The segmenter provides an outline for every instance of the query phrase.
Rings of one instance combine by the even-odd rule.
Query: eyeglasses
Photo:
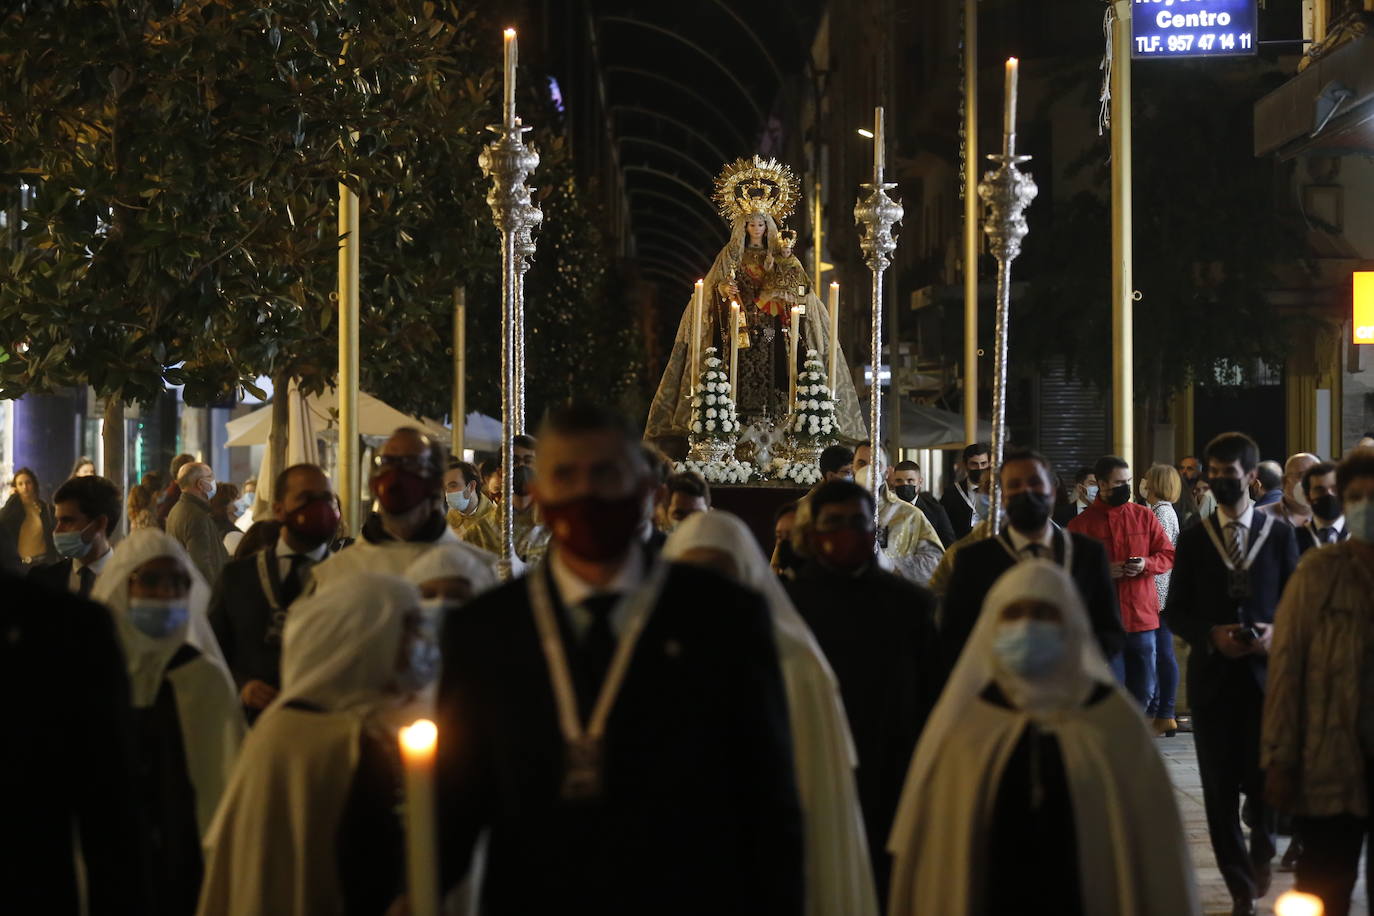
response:
[[[132,573],[129,577],[128,583],[149,590],[156,590],[162,588],[169,588],[182,591],[189,590],[192,583],[190,577],[184,573],[175,572],[144,571]]]
[[[435,469],[424,455],[376,455],[373,463],[375,472],[393,468],[413,473],[427,478],[435,475]]]

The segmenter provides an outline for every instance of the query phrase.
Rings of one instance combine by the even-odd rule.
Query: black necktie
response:
[[[609,619],[620,598],[619,594],[599,594],[586,599],[581,606],[591,617],[591,624],[583,635],[579,650],[579,665],[582,675],[578,698],[583,716],[589,715],[594,705],[614,655],[617,641]]]
[[[290,568],[282,584],[281,595],[283,607],[288,607],[301,593],[303,586],[302,581],[306,567],[310,561],[308,557],[298,554],[293,554],[286,558],[290,561]]]
[[[78,571],[80,583],[79,596],[82,598],[88,598],[92,590],[96,575],[88,566],[81,566]]]
[[[1328,527],[1318,529],[1319,542],[1323,544],[1329,544],[1333,541],[1334,528]]]

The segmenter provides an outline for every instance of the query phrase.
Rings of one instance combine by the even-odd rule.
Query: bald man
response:
[[[214,586],[228,557],[222,542],[223,535],[211,514],[209,501],[215,496],[216,484],[212,470],[207,464],[192,461],[183,465],[178,472],[176,483],[181,495],[168,513],[165,531],[181,543],[208,584]]]
[[[1262,508],[1261,510],[1287,522],[1296,529],[1304,527],[1312,519],[1312,511],[1303,494],[1302,479],[1305,472],[1320,462],[1319,458],[1311,453],[1301,452],[1293,455],[1287,459],[1283,468],[1282,498],[1278,501]]]

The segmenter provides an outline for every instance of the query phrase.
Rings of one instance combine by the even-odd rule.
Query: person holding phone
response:
[[[1131,501],[1133,479],[1129,465],[1123,458],[1108,455],[1099,459],[1092,470],[1100,488],[1096,499],[1067,525],[1069,531],[1091,537],[1101,542],[1107,550],[1111,575],[1115,583],[1125,637],[1124,651],[1109,661],[1118,679],[1143,708],[1148,705],[1156,687],[1156,631],[1159,626],[1160,607],[1154,577],[1173,568],[1174,548],[1155,514],[1147,507]]]

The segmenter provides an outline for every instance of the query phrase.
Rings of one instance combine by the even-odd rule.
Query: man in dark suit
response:
[[[81,914],[147,914],[144,831],[137,802],[134,720],[124,659],[111,614],[103,607],[37,583],[0,573],[0,629],[7,635],[0,643],[0,689],[6,697],[5,752],[0,755],[0,783],[8,788],[0,829],[5,853],[0,859],[0,878],[5,912],[77,916]]]
[[[981,518],[978,507],[986,505],[986,494],[981,493],[979,487],[980,478],[990,466],[991,448],[985,443],[972,443],[965,447],[955,470],[964,470],[964,480],[953,480],[946,488],[941,501],[950,520],[956,539],[961,539],[969,534],[973,527]]]
[[[1098,483],[1092,467],[1079,467],[1074,475],[1074,485],[1067,495],[1066,502],[1056,507],[1053,520],[1058,526],[1065,527],[1097,499]]]
[[[54,496],[54,545],[63,559],[51,564],[32,568],[29,573],[30,578],[54,590],[71,592],[83,598],[89,597],[95,582],[113,552],[108,539],[119,522],[122,502],[118,487],[106,478],[96,476],[72,477],[61,485]]]
[[[948,549],[956,540],[951,522],[944,506],[930,493],[924,489],[924,479],[919,465],[912,461],[901,461],[890,471],[890,485],[894,494],[899,498],[911,503],[923,513],[930,522],[940,540],[943,547]]]
[[[330,483],[319,466],[298,463],[281,471],[274,484],[272,512],[282,526],[278,540],[256,553],[229,561],[216,584],[207,612],[228,666],[240,690],[240,698],[250,724],[275,697],[280,687],[281,639],[288,609],[307,583],[311,569],[326,557],[339,519]]]
[[[1254,901],[1268,890],[1275,844],[1275,815],[1263,800],[1263,777],[1259,767],[1259,746],[1268,649],[1271,640],[1274,610],[1298,558],[1293,528],[1256,508],[1249,494],[1259,460],[1258,446],[1242,433],[1224,433],[1209,443],[1203,456],[1210,484],[1219,506],[1217,514],[1179,535],[1166,612],[1169,627],[1191,645],[1187,684],[1209,831],[1216,860],[1233,898],[1233,913],[1242,916],[1256,913]],[[1240,793],[1246,793],[1254,817],[1248,853],[1239,817]]]
[[[785,701],[768,612],[761,597],[707,571],[647,561],[638,533],[652,479],[632,431],[617,416],[597,407],[573,405],[550,414],[541,433],[534,490],[554,542],[546,563],[448,616],[442,633],[443,669],[436,709],[439,739],[436,778],[445,887],[451,887],[468,871],[478,834],[489,830],[482,908],[486,914],[799,914],[803,908],[802,836]]]
[[[952,668],[977,621],[987,592],[1001,575],[1023,559],[1045,558],[1067,567],[1083,598],[1098,642],[1109,661],[1121,651],[1125,638],[1105,548],[1093,538],[1065,531],[1050,521],[1055,479],[1048,460],[1032,450],[1012,450],[1004,458],[1000,471],[1001,500],[1006,522],[998,536],[967,545],[957,552],[945,597],[941,620],[941,638],[946,666]]]
[[[851,481],[825,482],[811,497],[811,515],[800,535],[812,559],[785,586],[795,606],[813,632],[837,678],[858,756],[856,779],[880,903],[886,900],[892,862],[886,844],[917,741],[945,680],[934,623],[934,596],[928,589],[878,568],[875,551],[874,506],[871,492]]]
[[[1320,462],[1306,469],[1300,481],[1304,496],[1310,509],[1310,517],[1307,523],[1295,529],[1298,550],[1300,555],[1312,549],[1347,540],[1350,534],[1345,522],[1344,514],[1337,488],[1337,467],[1334,463]]]

